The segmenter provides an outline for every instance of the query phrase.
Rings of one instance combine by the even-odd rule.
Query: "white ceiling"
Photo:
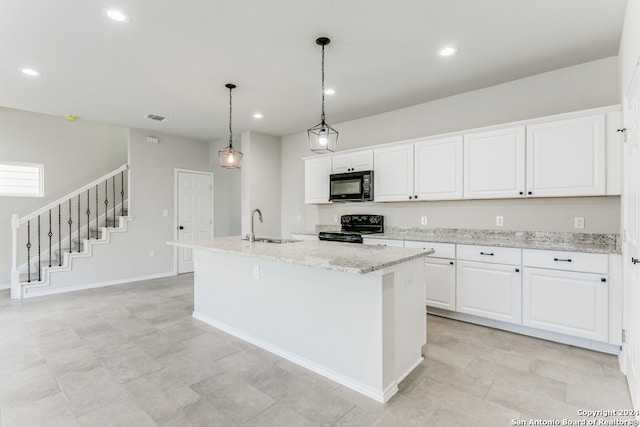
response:
[[[233,82],[238,86],[233,93],[233,133],[249,129],[280,136],[308,129],[320,120],[320,47],[315,44],[316,37],[329,36],[332,43],[326,47],[326,84],[337,92],[326,100],[327,121],[332,124],[384,112],[568,66],[617,55],[627,0],[190,0],[186,1],[150,0],[0,0],[0,106],[62,116],[70,113],[84,120],[147,129],[203,140],[228,137],[228,92],[224,83]],[[131,22],[125,24],[107,20],[100,11],[106,7],[119,7],[131,16]],[[458,56],[439,58],[437,50],[450,43],[460,47]],[[23,76],[18,69],[29,66],[41,71],[41,78]],[[168,122],[158,123],[144,117],[147,112],[169,116]],[[257,110],[265,116],[260,121],[251,117]]]

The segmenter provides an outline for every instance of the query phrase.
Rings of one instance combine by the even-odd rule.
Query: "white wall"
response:
[[[209,143],[209,150],[210,164],[214,174],[214,236],[228,236],[241,234],[240,196],[241,188],[241,170],[233,169],[225,169],[220,166],[218,155],[218,150],[225,148],[228,144],[228,139],[218,139]],[[242,151],[240,144],[234,144],[234,147]]]
[[[621,97],[624,95],[631,81],[633,72],[640,58],[640,2],[632,0],[628,1],[619,54],[621,65],[621,79],[620,83]]]
[[[340,133],[338,149],[343,150],[427,136],[596,107],[619,104],[619,57],[611,57],[510,82],[407,108],[334,125]],[[296,231],[312,230],[317,223],[325,224],[332,223],[334,216],[347,212],[366,212],[385,215],[388,225],[417,226],[420,215],[430,215],[428,227],[494,228],[494,215],[505,215],[505,230],[573,231],[573,216],[585,216],[585,232],[619,233],[620,197],[568,199],[464,201],[448,202],[389,203],[314,206],[304,204],[304,164],[301,158],[310,155],[305,131],[282,138],[282,164],[288,166],[282,170],[282,234],[286,235]]]
[[[259,223],[256,213],[255,224],[255,235],[260,236],[268,236],[277,237],[281,235],[281,167],[280,138],[251,131],[244,131],[241,136],[242,140],[243,162],[241,169],[242,183],[241,209],[242,235],[250,232],[250,214],[252,210],[258,208],[262,213],[264,223]]]
[[[44,163],[44,187],[45,193],[44,198],[0,197],[0,258],[0,287],[8,286],[10,281],[11,257],[11,234],[10,219],[12,214],[26,215],[127,163],[127,149],[129,133],[127,129],[79,120],[75,122],[67,122],[64,118],[0,107],[0,160]]]

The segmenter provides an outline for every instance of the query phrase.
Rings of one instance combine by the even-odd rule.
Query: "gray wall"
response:
[[[11,215],[15,213],[24,216],[127,163],[127,149],[129,133],[127,129],[83,121],[70,122],[61,117],[47,115],[5,108],[0,108],[0,160],[44,163],[44,188],[45,194],[43,198],[7,197],[0,197],[0,287],[6,287],[10,284],[11,248],[12,243],[10,221]]]
[[[221,236],[240,235],[241,229],[240,201],[241,183],[241,170],[233,169],[225,169],[220,166],[218,155],[218,150],[225,148],[228,144],[228,139],[219,139],[210,142],[209,147],[210,164],[214,174],[214,236]],[[235,148],[242,151],[241,143],[234,143]]]
[[[340,133],[338,150],[344,150],[533,118],[548,115],[616,104],[620,103],[619,88],[620,82],[618,57],[612,57],[538,75],[407,108],[334,125]],[[347,212],[367,212],[385,215],[388,225],[417,226],[421,215],[429,216],[429,228],[445,227],[468,228],[495,228],[495,215],[505,215],[505,230],[573,231],[573,216],[585,216],[585,232],[618,233],[620,228],[620,197],[508,200],[398,203],[372,203],[364,205],[304,205],[304,163],[300,158],[311,155],[308,147],[306,131],[282,138],[281,164],[288,166],[282,170],[281,182],[282,198],[282,234],[288,236],[291,232],[312,230],[317,223],[331,224],[335,216]]]
[[[134,267],[128,267],[132,277],[154,276],[174,272],[174,247],[168,246],[165,242],[175,240],[175,168],[202,171],[212,171],[209,161],[209,142],[202,142],[133,128],[130,133],[130,170],[131,196],[128,214],[134,217],[132,225],[136,230],[135,238],[129,238],[130,252],[120,261]],[[145,142],[148,135],[159,137],[159,144],[152,144]],[[102,277],[96,278],[97,282],[110,280],[105,270]],[[155,250],[155,257],[149,258],[149,250]],[[162,216],[164,209],[170,214],[166,217]]]
[[[251,131],[244,131],[242,135],[242,149],[245,157],[241,168],[242,184],[241,214],[242,228],[242,235],[250,232],[250,214],[253,209],[259,208],[262,213],[264,222],[260,224],[256,214],[255,223],[255,235],[260,236],[269,236],[276,237],[281,235],[281,167],[280,138]]]

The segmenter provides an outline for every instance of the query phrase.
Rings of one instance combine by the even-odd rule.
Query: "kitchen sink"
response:
[[[279,238],[268,238],[256,237],[255,240],[256,243],[273,243],[277,244],[294,243],[302,241],[300,240],[289,239]],[[241,239],[244,240],[248,240],[250,239],[246,236]]]

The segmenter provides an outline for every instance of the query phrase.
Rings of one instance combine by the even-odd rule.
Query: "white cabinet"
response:
[[[451,137],[414,143],[414,160],[415,168],[414,197],[418,200],[438,200],[461,199],[463,195],[463,140],[462,136]]]
[[[332,162],[332,173],[342,173],[358,171],[366,171],[373,170],[373,150],[363,150],[365,151],[360,151],[334,155]]]
[[[439,308],[452,311],[456,310],[455,300],[456,292],[455,263],[455,244],[446,243],[409,241],[405,241],[405,248],[416,248],[435,249],[434,254],[430,255],[425,258],[425,302],[427,306]]]
[[[404,240],[386,239],[373,238],[363,237],[363,244],[372,245],[383,246],[400,247],[404,247]]]
[[[545,330],[603,342],[608,342],[609,294],[608,273],[608,256],[604,254],[586,254],[582,253],[534,250],[524,250],[523,309],[523,325]]]
[[[329,178],[331,171],[332,160],[330,156],[324,156],[305,160],[305,203],[310,204],[316,204],[329,203]]]
[[[526,126],[527,127],[526,148],[526,180],[527,194],[536,197],[584,196],[604,195],[606,188],[606,150],[605,113]]]
[[[458,245],[458,259],[456,269],[456,306],[458,312],[474,315],[510,323],[521,324],[522,320],[521,300],[522,294],[520,264],[512,265],[489,262],[472,261],[478,257],[487,257],[490,261],[507,262],[513,262],[520,259],[521,250],[513,248],[495,248],[478,246]],[[482,255],[492,253],[494,255]]]
[[[606,195],[620,195],[622,188],[622,169],[623,133],[618,131],[623,127],[622,120],[622,113],[618,111],[606,113],[606,157],[607,161],[606,168]]]
[[[413,200],[414,196],[413,185],[414,187],[414,173],[413,144],[401,145],[374,149],[374,201],[404,201]]]
[[[512,198],[524,196],[525,187],[525,126],[519,126],[468,134],[464,136],[464,197],[473,199],[494,198]]]

